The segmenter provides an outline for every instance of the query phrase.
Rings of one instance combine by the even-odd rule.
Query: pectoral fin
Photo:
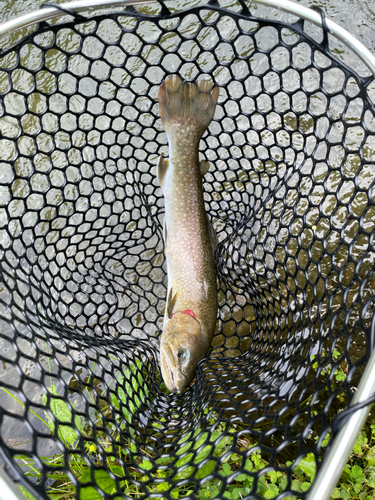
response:
[[[200,170],[202,177],[208,172],[210,164],[209,163],[207,160],[201,160],[199,164]]]
[[[176,304],[178,293],[177,291],[174,295],[173,292],[173,287],[171,287],[171,288],[168,295],[167,304],[167,317],[170,318],[171,318],[173,314],[173,310]]]
[[[215,253],[217,247],[219,242],[218,239],[216,232],[213,227],[211,222],[208,220],[207,219],[208,225],[208,229],[212,247],[213,253]]]
[[[158,160],[157,167],[157,173],[158,181],[161,187],[162,187],[166,172],[167,172],[169,164],[169,160],[168,159],[164,159],[161,155]]]

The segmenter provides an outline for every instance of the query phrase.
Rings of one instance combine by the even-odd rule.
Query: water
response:
[[[300,0],[298,3],[307,7],[318,6],[324,9],[327,16],[354,35],[369,49],[375,54],[375,8],[372,0]],[[41,3],[30,0],[24,0],[21,2],[17,0],[4,0],[0,2],[0,18],[1,22],[13,19],[31,11],[36,10]],[[179,8],[186,7],[192,4],[191,0],[181,0],[175,3]],[[252,10],[254,14],[265,9],[254,6]],[[55,3],[68,3],[59,1]],[[0,47],[3,46],[0,40]]]

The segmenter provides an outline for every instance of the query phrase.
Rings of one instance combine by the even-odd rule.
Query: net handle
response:
[[[0,24],[0,37],[9,35],[21,29],[65,15],[69,11],[76,14],[83,12],[92,12],[96,10],[110,8],[123,8],[129,6],[154,3],[158,0],[76,0],[72,2],[64,3],[64,11],[60,8],[52,6],[46,7],[29,13],[12,20]],[[364,63],[375,78],[375,58],[369,50],[356,38],[343,28],[325,16],[325,26],[323,26],[323,19],[320,13],[290,0],[252,0],[252,3],[260,4],[266,6],[280,9],[290,14],[299,16],[302,19],[309,21],[326,30],[348,46]]]
[[[0,468],[0,498],[5,498],[8,500],[25,500],[24,496],[21,492],[18,485],[11,479],[5,471],[1,465]]]
[[[362,429],[371,408],[370,404],[373,402],[375,391],[375,349],[373,349],[356,391],[353,397],[350,405],[346,422],[344,423],[335,437],[331,446],[325,454],[322,464],[314,481],[307,495],[306,500],[329,500],[336,485],[348,460],[357,438]],[[371,338],[375,339],[375,314],[374,314],[371,327]],[[355,410],[356,406],[360,408],[352,414],[350,410]]]

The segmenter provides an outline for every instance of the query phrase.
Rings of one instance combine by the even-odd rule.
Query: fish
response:
[[[216,325],[218,305],[218,296],[214,254],[218,243],[217,236],[205,210],[202,179],[209,168],[208,160],[199,161],[199,141],[213,119],[220,88],[205,80],[198,82],[183,82],[178,75],[169,75],[161,84],[158,95],[160,115],[167,136],[169,148],[168,159],[160,156],[157,166],[157,176],[164,196],[165,212],[163,231],[164,249],[167,265],[168,286],[166,307],[162,332],[160,338],[160,364],[162,376],[166,386],[171,393],[183,393],[195,376],[198,362],[205,357],[211,345]]]

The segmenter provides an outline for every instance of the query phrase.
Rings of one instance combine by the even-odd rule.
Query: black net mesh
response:
[[[37,31],[1,54],[0,219],[1,277],[0,300],[0,438],[3,457],[14,476],[39,498],[49,498],[62,484],[59,474],[65,473],[76,488],[76,499],[147,497],[200,497],[204,483],[211,487],[206,496],[222,497],[242,474],[249,499],[262,498],[266,483],[275,484],[274,494],[305,496],[294,477],[301,459],[320,464],[323,440],[331,435],[335,416],[349,404],[368,357],[375,290],[374,258],[375,212],[375,84],[354,54],[351,67],[322,43],[321,31],[299,22],[293,25],[251,17],[244,5],[233,4],[230,11],[214,5],[178,12],[156,5],[55,25],[41,25]],[[158,342],[166,301],[166,275],[162,236],[163,200],[154,169],[159,155],[168,149],[158,110],[157,94],[161,81],[171,72],[189,80],[208,76],[222,87],[215,117],[201,143],[201,156],[211,162],[203,183],[206,207],[220,240],[216,255],[219,299],[218,325],[209,356],[199,364],[195,383],[183,395],[170,395],[163,385],[158,368]],[[275,471],[287,473],[280,482]],[[339,45],[332,37],[331,48]]]

